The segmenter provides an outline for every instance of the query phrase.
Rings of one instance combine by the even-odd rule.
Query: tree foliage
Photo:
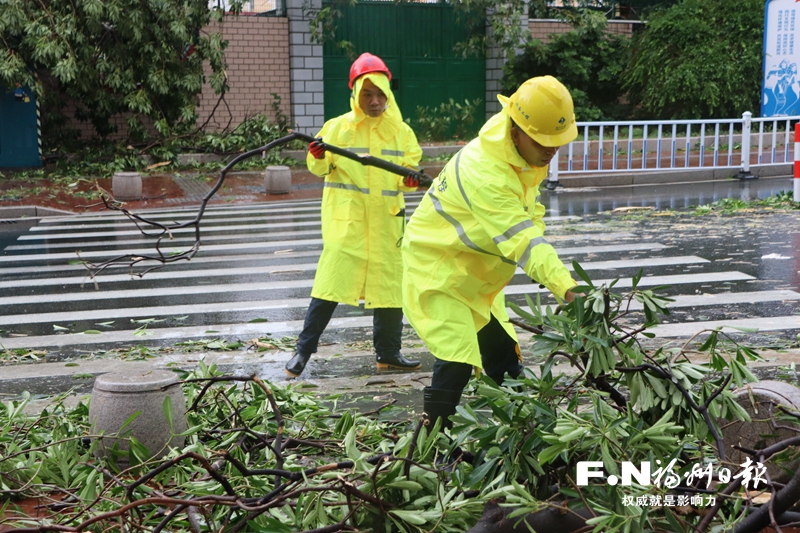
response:
[[[227,43],[217,34],[205,34],[200,31],[210,22],[212,15],[207,0],[54,0],[47,2],[32,0],[0,0],[0,85],[10,89],[20,84],[30,86],[49,112],[57,116],[71,100],[77,107],[76,118],[90,122],[102,137],[113,133],[116,127],[109,120],[120,113],[127,117],[129,128],[134,135],[146,136],[145,124],[152,124],[161,136],[195,124],[197,97],[204,83],[203,62],[208,61],[210,68],[209,83],[217,94],[226,89],[223,52]]]
[[[71,411],[58,404],[38,416],[24,412],[25,401],[8,401],[0,411],[0,502],[23,496],[46,497],[56,489],[70,494],[47,517],[32,518],[11,514],[7,522],[30,531],[98,531],[121,528],[154,531],[300,531],[465,532],[499,501],[509,514],[506,525],[522,519],[533,525],[543,509],[560,516],[584,511],[580,531],[626,532],[667,531],[760,531],[770,502],[752,511],[752,494],[739,491],[745,469],[726,461],[719,433],[721,419],[748,419],[730,388],[754,380],[745,362],[758,357],[752,350],[729,341],[719,329],[709,331],[704,341],[670,349],[646,349],[641,341],[648,327],[657,323],[669,301],[655,289],[639,289],[642,272],[633,277],[629,294],[614,293],[616,281],[596,287],[577,262],[572,265],[586,285],[577,289],[583,294],[559,313],[528,297],[530,310],[514,307],[526,326],[538,330],[533,348],[542,365],[499,387],[486,377],[470,382],[467,404],[459,407],[449,437],[428,426],[417,415],[409,426],[406,412],[389,403],[367,413],[341,394],[320,398],[291,387],[272,386],[256,377],[223,376],[201,362],[183,383],[188,402],[186,444],[161,461],[149,459],[149,451],[132,438],[127,456],[131,467],[115,475],[115,460],[92,457],[98,436],[91,434],[84,403]],[[579,485],[575,467],[579,461],[594,461],[609,475],[620,475],[620,462],[645,463],[666,468],[659,481],[616,485],[599,478]],[[760,463],[787,461],[794,451],[795,437],[788,446],[744,451]],[[675,494],[704,500],[680,506],[624,503],[631,498],[662,499]],[[781,486],[766,480],[776,500],[800,500],[796,480]],[[775,424],[798,418],[799,413],[774,410]],[[509,531],[496,521],[468,531]],[[740,525],[761,512],[762,523]],[[705,503],[713,496],[718,505]]]
[[[743,0],[735,2],[724,0],[684,0],[671,7],[652,11],[649,16],[646,29],[635,37],[630,67],[625,76],[625,83],[631,103],[639,107],[641,114],[647,118],[675,119],[680,118],[725,118],[738,116],[745,111],[758,111],[760,96],[763,29],[763,2],[759,0]]]
[[[551,75],[557,78],[569,88],[574,101],[576,118],[581,121],[624,118],[625,109],[617,103],[622,93],[620,78],[628,59],[629,41],[625,36],[606,34],[607,22],[605,16],[597,12],[585,10],[565,12],[566,20],[574,26],[568,33],[553,35],[550,43],[545,44],[536,39],[528,42],[521,54],[514,57],[507,63],[502,83],[505,94],[510,94],[527,79],[537,76]]]

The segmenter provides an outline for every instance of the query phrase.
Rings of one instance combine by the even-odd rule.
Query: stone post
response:
[[[97,377],[94,384],[89,407],[89,417],[92,435],[104,435],[97,439],[94,453],[96,457],[109,457],[114,446],[124,453],[117,458],[117,464],[122,467],[128,466],[129,437],[133,437],[148,449],[154,458],[164,457],[169,451],[169,447],[183,447],[186,438],[178,435],[187,430],[186,401],[180,386],[172,385],[178,381],[176,374],[170,371],[151,371],[143,372],[107,373]],[[172,427],[165,414],[164,402],[168,396],[171,401]],[[139,413],[127,426],[122,427],[135,413]]]
[[[287,166],[270,166],[266,168],[265,175],[265,187],[267,194],[288,194],[291,189],[291,169]]]
[[[142,177],[140,173],[136,172],[115,172],[112,179],[112,194],[116,200],[125,201],[141,200],[142,196]]]

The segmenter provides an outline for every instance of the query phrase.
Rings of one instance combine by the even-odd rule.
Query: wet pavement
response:
[[[261,176],[238,176],[209,207],[201,225],[201,250],[193,260],[177,262],[136,279],[123,267],[111,267],[91,281],[77,257],[98,262],[126,253],[142,254],[154,251],[154,239],[143,236],[129,220],[116,213],[96,211],[0,224],[0,343],[4,349],[0,369],[0,398],[13,398],[25,390],[44,396],[67,390],[88,393],[94,376],[104,372],[158,367],[191,368],[201,359],[215,362],[225,373],[256,374],[273,381],[287,383],[282,367],[291,356],[291,342],[302,326],[321,246],[319,215],[320,182],[299,179],[292,193],[306,197],[266,197]],[[758,211],[696,217],[691,207],[725,198],[746,199],[765,198],[793,188],[790,177],[759,180],[543,191],[542,200],[547,208],[547,236],[566,264],[576,259],[596,283],[620,278],[616,288],[624,289],[641,267],[643,287],[668,286],[665,292],[675,300],[670,316],[655,331],[660,342],[678,344],[702,329],[724,324],[761,328],[756,344],[787,350],[770,352],[773,366],[795,361],[800,319],[800,222],[797,212]],[[299,386],[326,391],[345,391],[380,400],[387,394],[418,389],[428,384],[433,359],[409,326],[404,330],[404,353],[424,361],[419,372],[377,374],[371,347],[371,310],[340,305]],[[167,223],[191,218],[204,188],[183,186],[173,197],[151,198],[125,206]],[[525,295],[539,293],[547,303],[550,297],[519,271],[506,291],[508,299],[525,307]],[[164,251],[183,251],[194,243],[193,232],[176,232]],[[524,353],[531,364],[529,335],[520,333]],[[421,198],[419,193],[406,196],[410,214]],[[274,346],[258,351],[255,341]],[[408,394],[408,406],[420,395]]]
[[[609,187],[592,187],[572,188],[560,187],[552,191],[543,191],[542,200],[550,215],[579,216],[628,207],[650,207],[661,210],[687,209],[691,207],[713,203],[724,198],[736,199],[745,201],[768,198],[782,191],[792,192],[793,188],[792,178],[785,177],[751,180],[716,180],[703,182]],[[598,185],[602,185],[602,176],[597,178]]]

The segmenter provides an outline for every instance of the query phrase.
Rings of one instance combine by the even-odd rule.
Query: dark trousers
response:
[[[505,330],[497,319],[492,315],[489,323],[477,333],[478,340],[484,372],[498,384],[502,384],[506,373],[515,378],[522,372],[523,368],[519,360],[517,343]],[[435,358],[430,389],[442,389],[461,393],[471,377],[474,367],[466,363],[452,362]]]
[[[376,352],[381,355],[394,355],[400,352],[401,347],[402,321],[402,308],[375,308],[373,315],[373,341]],[[298,338],[297,347],[298,352],[309,355],[317,352],[319,339],[327,326],[338,304],[339,303],[316,298],[312,298],[306,316],[303,329]]]

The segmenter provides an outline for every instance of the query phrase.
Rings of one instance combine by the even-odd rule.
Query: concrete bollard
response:
[[[90,402],[89,413],[92,435],[104,435],[96,441],[94,453],[97,458],[108,457],[115,444],[124,454],[117,457],[117,464],[123,468],[129,465],[128,453],[129,447],[127,437],[134,437],[149,450],[154,458],[164,457],[171,447],[183,447],[186,438],[177,435],[187,430],[186,401],[180,386],[174,385],[162,391],[164,387],[178,381],[175,373],[168,371],[148,371],[140,373],[109,373],[101,375],[95,380]],[[172,430],[162,407],[167,396],[172,400]],[[138,416],[119,433],[126,421],[138,411]]]
[[[142,178],[140,173],[136,172],[115,172],[112,179],[112,194],[116,200],[127,201],[140,200],[142,197]]]
[[[736,444],[749,449],[760,449],[797,435],[789,429],[773,429],[770,420],[770,409],[776,418],[780,413],[779,404],[795,412],[800,412],[800,389],[788,383],[777,381],[761,381],[756,383],[747,384],[733,391],[736,400],[751,417],[752,422],[719,420],[725,447],[727,459],[737,465],[743,464],[749,455],[731,447]],[[787,483],[791,477],[784,469],[795,471],[800,465],[800,459],[779,465],[767,462],[767,471],[771,479],[780,483]],[[789,426],[794,424],[781,420],[778,424]]]
[[[291,189],[291,172],[289,166],[270,166],[266,168],[265,175],[265,186],[267,194],[288,194]]]

